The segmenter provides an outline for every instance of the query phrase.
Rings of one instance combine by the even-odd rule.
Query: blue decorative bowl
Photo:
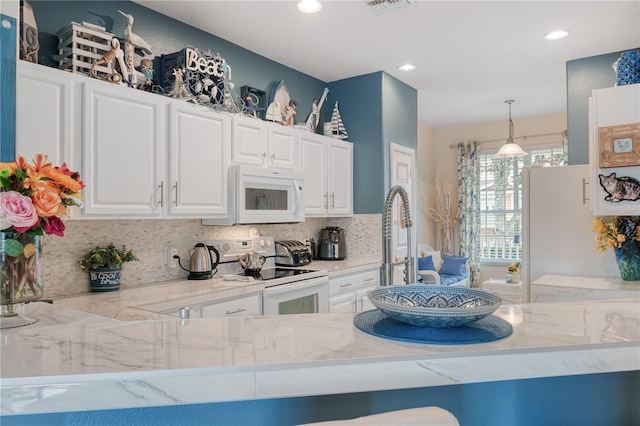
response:
[[[417,326],[434,327],[442,328],[447,327],[459,327],[481,319],[493,313],[501,304],[502,298],[496,294],[477,289],[439,285],[393,285],[370,291],[367,295],[372,304],[389,316],[399,321]]]

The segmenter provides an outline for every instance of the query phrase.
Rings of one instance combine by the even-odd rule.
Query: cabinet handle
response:
[[[275,160],[276,157],[274,152],[271,156],[272,160]]]
[[[334,193],[332,191],[331,196],[331,206],[332,210],[335,206],[334,200],[335,201],[334,197]]]
[[[262,158],[262,163],[263,165],[267,156],[266,150],[264,153],[263,151]]]
[[[323,197],[324,201],[323,206],[323,208],[328,208],[328,193],[325,193]]]
[[[175,189],[175,195],[173,203],[176,207],[178,204],[178,185],[177,180],[172,188]]]
[[[373,281],[377,278],[369,277],[367,278],[365,278],[364,281]]]
[[[582,181],[582,192],[583,204],[586,204],[586,200],[587,202],[589,199],[586,195],[586,185],[590,184],[583,178]]]
[[[357,302],[355,299],[352,304],[353,306],[353,312],[357,312]]]
[[[358,301],[360,301],[360,307],[359,311],[361,312],[364,311],[364,298],[362,298]]]
[[[163,207],[163,197],[164,191],[163,186],[164,182],[162,180],[159,186],[160,194],[160,200],[158,204],[161,207]]]
[[[348,287],[352,285],[352,283],[348,283],[346,284],[341,284],[340,287],[343,288]]]
[[[226,315],[231,315],[246,311],[248,309],[244,308],[239,308],[239,309],[232,311],[226,311]]]

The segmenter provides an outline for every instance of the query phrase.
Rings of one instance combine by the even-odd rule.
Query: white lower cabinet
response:
[[[201,305],[201,318],[219,318],[232,317],[255,316],[259,316],[262,314],[261,309],[261,293],[257,293],[246,296]]]
[[[367,297],[367,292],[376,288],[379,286],[379,281],[380,269],[377,268],[366,271],[356,272],[351,274],[343,275],[334,278],[330,278],[329,289],[329,312],[360,312],[374,308]]]

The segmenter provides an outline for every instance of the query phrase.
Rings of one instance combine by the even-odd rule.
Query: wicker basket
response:
[[[503,280],[497,280],[493,279],[486,281],[482,284],[482,289],[491,293],[495,293],[501,296],[504,302],[513,303],[522,303],[522,287],[521,282],[517,283],[507,283]]]

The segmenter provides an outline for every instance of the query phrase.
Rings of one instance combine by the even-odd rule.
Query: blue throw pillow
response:
[[[435,271],[436,269],[431,255],[424,257],[419,257],[418,260],[418,270],[431,270]]]
[[[443,255],[443,264],[440,271],[440,274],[445,274],[459,276],[466,275],[465,267],[468,259],[469,258],[461,256]]]

